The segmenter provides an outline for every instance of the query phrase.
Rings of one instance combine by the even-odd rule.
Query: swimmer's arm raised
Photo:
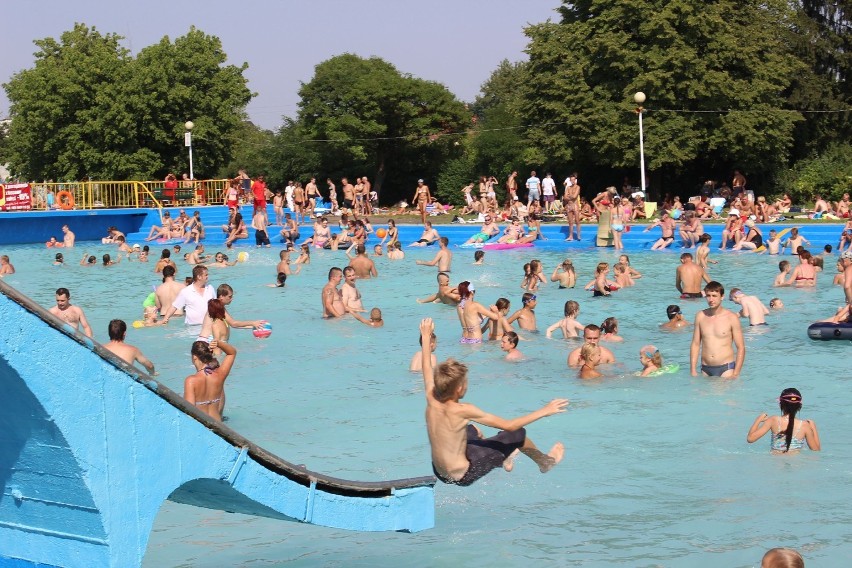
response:
[[[772,421],[765,412],[757,417],[750,428],[747,437],[747,442],[752,443],[756,441],[766,434],[771,429]]]
[[[506,419],[496,415],[485,412],[474,405],[465,403],[460,405],[462,411],[461,414],[463,418],[488,426],[507,431],[514,431],[526,426],[531,423],[545,417],[564,412],[569,403],[569,399],[554,399],[541,408],[533,412],[523,416],[512,419]]]
[[[432,336],[434,329],[434,324],[432,318],[424,318],[421,322],[420,326],[421,338],[421,368],[424,382],[425,395],[428,401],[433,397],[434,385],[434,379],[431,352]]]

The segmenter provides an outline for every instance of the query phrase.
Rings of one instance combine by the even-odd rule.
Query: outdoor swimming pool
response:
[[[506,417],[528,413],[554,397],[571,398],[569,412],[531,424],[528,435],[546,450],[558,439],[566,444],[566,460],[546,476],[522,457],[511,474],[497,471],[469,488],[436,485],[436,529],[416,534],[354,533],[199,509],[165,502],[155,524],[145,559],[145,566],[221,566],[225,565],[370,566],[517,565],[530,562],[551,566],[756,566],[767,548],[788,545],[802,550],[809,566],[836,566],[852,556],[846,497],[852,469],[851,446],[840,433],[848,431],[848,342],[809,342],[805,329],[811,321],[830,315],[842,300],[841,290],[831,286],[833,263],[828,263],[817,290],[771,289],[779,257],[714,252],[713,278],[768,300],[780,296],[787,308],[769,316],[770,327],[746,331],[747,358],[741,378],[732,382],[688,376],[689,333],[660,333],[666,305],[678,302],[689,320],[705,302],[678,300],[673,283],[679,252],[630,252],[633,266],[645,275],[635,287],[598,299],[580,289],[560,290],[551,283],[538,293],[537,317],[540,330],[560,318],[565,300],[579,300],[581,323],[597,323],[616,315],[626,343],[611,346],[620,363],[607,370],[608,379],[580,382],[564,363],[569,350],[580,344],[531,335],[519,346],[528,359],[520,364],[503,363],[497,343],[474,348],[458,345],[459,323],[453,308],[414,302],[435,291],[435,269],[414,265],[414,260],[431,258],[435,250],[407,250],[404,262],[378,261],[380,279],[359,282],[366,307],[381,306],[387,325],[375,330],[354,321],[321,321],[319,294],[330,266],[344,266],[344,253],[323,251],[283,289],[271,288],[278,249],[250,250],[248,262],[228,269],[211,269],[211,284],[230,283],[237,292],[230,311],[239,319],[265,318],[273,323],[272,338],[260,341],[237,329],[231,337],[240,354],[227,385],[229,426],[287,460],[336,477],[366,480],[409,477],[431,473],[421,377],[406,370],[417,345],[419,320],[426,316],[435,318],[439,358],[458,357],[470,365],[469,401]],[[111,318],[139,319],[142,299],[159,280],[152,263],[85,268],[76,264],[85,249],[99,255],[112,249],[95,245],[64,251],[70,266],[51,267],[54,252],[33,246],[5,247],[19,273],[5,280],[45,306],[53,306],[56,286],[70,288],[73,302],[84,308],[99,341],[106,342],[106,324]],[[540,257],[548,276],[564,254],[550,250],[488,252],[484,266],[472,266],[473,251],[456,248],[451,282],[475,281],[478,301],[489,304],[503,295],[520,308],[522,263]],[[771,457],[766,439],[748,446],[744,435],[759,412],[777,413],[777,395],[787,386],[799,387],[804,397],[802,416],[818,422],[824,452]],[[195,334],[174,321],[167,328],[131,329],[127,338],[157,364],[161,381],[178,392],[191,368],[188,351]],[[667,362],[680,362],[681,372],[648,379],[637,378],[639,348],[649,342],[659,347]],[[618,260],[614,250],[571,251],[580,286],[590,280],[596,262]],[[190,274],[180,261],[178,276]]]

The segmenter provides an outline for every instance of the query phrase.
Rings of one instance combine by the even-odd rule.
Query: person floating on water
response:
[[[547,454],[541,452],[527,436],[524,427],[542,418],[564,412],[569,403],[568,399],[554,399],[538,410],[524,416],[508,420],[482,410],[472,404],[460,402],[468,388],[467,365],[452,359],[441,362],[433,370],[430,341],[435,327],[431,318],[425,318],[420,325],[422,349],[422,373],[424,381],[424,393],[427,401],[426,424],[430,443],[434,473],[443,483],[469,486],[501,465],[507,471],[512,471],[518,450],[532,459],[543,473],[548,472],[564,458],[564,444],[556,442]],[[499,429],[499,434],[486,439],[473,422]]]

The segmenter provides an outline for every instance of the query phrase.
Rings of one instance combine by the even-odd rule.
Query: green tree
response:
[[[318,151],[321,159],[320,168],[330,174],[346,169],[350,176],[359,172],[372,173],[374,190],[381,193],[386,181],[391,185],[389,194],[382,197],[383,201],[405,196],[412,189],[418,177],[435,178],[444,160],[456,154],[455,137],[446,135],[466,128],[469,123],[469,114],[462,103],[442,85],[402,74],[391,64],[377,57],[365,59],[352,54],[342,54],[317,65],[313,79],[301,87],[298,120],[308,140],[303,143],[322,146]]]
[[[10,108],[11,124],[7,151],[12,170],[26,178],[82,179],[89,176],[107,178],[150,166],[152,155],[134,144],[133,135],[134,117],[123,104],[130,71],[130,59],[128,51],[119,45],[120,37],[114,34],[103,35],[95,29],[77,23],[73,30],[63,33],[59,41],[50,38],[34,41],[38,49],[34,68],[16,73],[4,87],[11,104]]]
[[[139,119],[139,144],[151,150],[163,160],[154,174],[159,176],[171,171],[188,171],[188,156],[183,146],[184,122],[194,122],[193,141],[195,178],[210,177],[219,173],[221,168],[230,162],[234,133],[240,129],[245,117],[245,108],[253,95],[247,86],[247,80],[243,74],[249,66],[246,62],[240,66],[226,65],[227,57],[218,38],[191,27],[188,33],[172,42],[166,36],[157,44],[140,50],[135,63],[133,77],[133,90],[143,95],[135,100],[134,110]]]
[[[227,143],[231,150],[231,160],[220,168],[214,176],[221,179],[231,177],[240,169],[245,169],[251,176],[263,174],[267,176],[267,181],[272,187],[273,183],[268,174],[274,169],[271,157],[271,150],[274,145],[275,134],[271,131],[262,128],[245,119],[234,130],[228,133]]]
[[[795,158],[807,157],[832,145],[848,140],[852,132],[852,113],[845,112],[852,104],[852,20],[852,1],[801,0],[794,3],[797,9],[796,15],[786,36],[792,50],[803,62],[805,68],[794,76],[788,97],[790,107],[810,111],[796,127],[794,154]]]
[[[786,110],[783,94],[802,65],[781,40],[782,32],[789,25],[791,14],[784,0],[718,0],[579,0],[562,3],[562,22],[528,26],[529,78],[523,85],[522,117],[533,126],[526,132],[531,146],[524,157],[529,162],[570,164],[581,169],[603,165],[615,169],[635,166],[639,161],[633,93],[641,90],[648,96],[645,124],[646,165],[660,180],[728,171],[736,166],[750,174],[770,174],[784,165],[793,141],[794,125],[802,116]]]
[[[226,66],[220,40],[193,28],[173,44],[166,38],[155,46],[143,49],[135,61],[120,43],[121,38],[77,23],[73,29],[62,34],[59,41],[49,38],[38,40],[35,67],[16,73],[4,87],[10,102],[11,125],[6,152],[12,170],[28,179],[87,179],[126,179],[160,177],[170,170],[188,171],[188,156],[183,144],[183,124],[192,119],[198,127],[193,132],[197,177],[213,174],[230,159],[230,133],[239,126],[251,95],[242,74],[246,67]]]

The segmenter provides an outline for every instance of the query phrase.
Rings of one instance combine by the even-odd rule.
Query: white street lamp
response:
[[[188,147],[189,155],[189,171],[190,179],[194,181],[193,162],[192,143],[192,139],[191,132],[195,125],[192,121],[187,121],[184,125],[186,130],[185,135],[185,146]],[[640,123],[641,121],[641,114],[640,116]]]
[[[640,168],[641,190],[643,194],[643,198],[647,198],[646,191],[645,169],[644,154],[643,119],[642,117],[644,110],[643,105],[646,100],[646,96],[642,91],[634,93],[634,101],[638,106],[636,110],[639,121],[639,137],[640,159]]]

